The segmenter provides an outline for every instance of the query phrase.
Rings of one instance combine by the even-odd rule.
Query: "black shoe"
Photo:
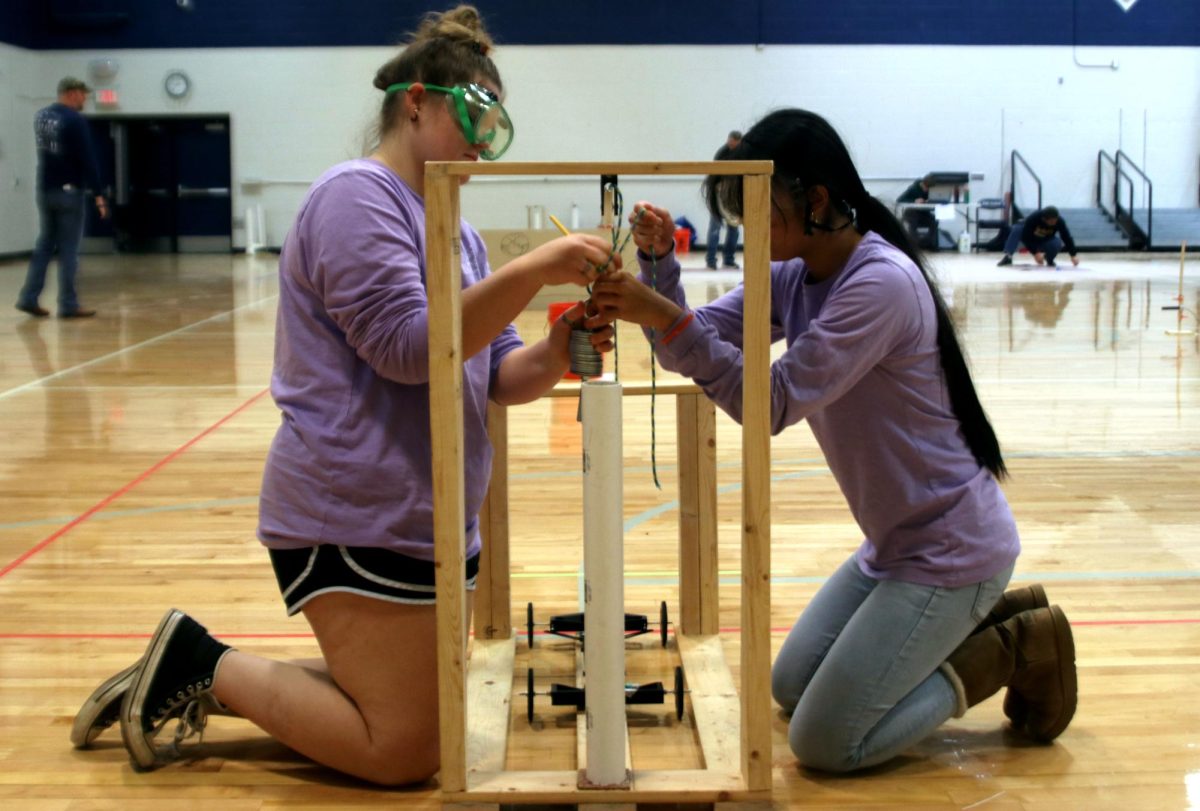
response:
[[[1013,264],[1011,256],[1005,254],[997,264],[998,267],[1009,266]]]
[[[58,315],[59,318],[69,319],[74,318],[86,318],[95,316],[98,313],[93,309],[78,308],[69,312],[60,312]]]
[[[81,749],[89,747],[99,735],[119,721],[123,701],[141,664],[141,659],[103,682],[88,698],[81,707],[75,718],[70,738],[73,746]],[[217,701],[210,693],[202,698],[202,708],[206,715],[237,716],[234,712]]]
[[[18,310],[29,314],[35,317],[42,318],[46,317],[50,315],[49,311],[35,304],[33,305],[25,305],[18,303],[15,305]]]
[[[739,265],[735,262],[725,262],[722,267],[725,269],[740,269]]]
[[[124,697],[141,663],[140,661],[126,668],[103,682],[86,700],[76,715],[70,737],[72,745],[76,748],[86,748],[105,730],[119,721],[121,708]]]
[[[135,765],[144,770],[160,764],[160,754],[154,743],[155,735],[170,718],[194,714],[203,717],[202,699],[211,691],[216,670],[221,658],[232,648],[210,637],[205,628],[177,609],[170,609],[160,623],[122,703],[120,721],[123,741]]]
[[[1056,269],[1057,265],[1054,259],[1047,258],[1045,263],[1047,267]]]
[[[716,270],[717,266],[714,264],[707,264],[706,262],[706,269],[712,270]]]

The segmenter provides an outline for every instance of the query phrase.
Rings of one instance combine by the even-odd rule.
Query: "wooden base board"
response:
[[[515,637],[505,640],[473,640],[468,669],[469,720],[467,738],[467,788],[465,792],[443,793],[445,803],[564,804],[695,803],[724,803],[732,801],[769,802],[771,793],[748,791],[740,771],[740,701],[718,636],[676,635],[693,717],[705,764],[705,769],[634,769],[629,789],[602,791],[578,788],[578,771],[512,771],[503,769],[508,745],[508,724],[512,692]]]

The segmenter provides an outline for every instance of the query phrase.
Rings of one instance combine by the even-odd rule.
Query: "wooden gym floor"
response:
[[[146,775],[133,772],[114,729],[91,751],[72,751],[67,738],[74,712],[96,683],[137,658],[165,608],[182,606],[229,643],[271,657],[315,656],[316,647],[302,619],[286,619],[265,554],[255,539],[256,500],[265,453],[279,418],[268,392],[276,301],[275,256],[84,257],[80,280],[83,302],[101,312],[89,321],[34,320],[12,310],[25,262],[0,262],[0,420],[4,434],[0,497],[0,807],[28,809],[120,808],[437,807],[436,787],[383,792],[307,763],[241,720],[216,718],[187,759]],[[1200,808],[1200,343],[1167,336],[1179,272],[1179,256],[1086,255],[1082,269],[994,268],[994,255],[939,254],[934,258],[963,329],[979,387],[1014,473],[1007,488],[1025,544],[1013,583],[1042,582],[1075,625],[1081,698],[1075,722],[1053,746],[1032,746],[1005,734],[999,698],[981,705],[887,766],[850,777],[831,777],[797,767],[786,745],[786,721],[775,718],[775,807],[1063,808]],[[560,398],[510,410],[514,625],[523,629],[526,602],[534,602],[539,621],[580,605],[580,441],[574,402]],[[773,444],[773,639],[777,645],[819,584],[861,539],[806,427],[800,424]],[[664,396],[657,401],[657,443],[652,445],[649,398],[628,398],[625,405],[627,610],[647,613],[656,627],[660,600],[675,609],[676,545],[674,403]],[[719,415],[718,442],[723,638],[737,668],[739,430]],[[572,713],[539,702],[532,730],[522,697],[514,695],[510,767],[571,768]],[[676,722],[669,707],[648,707],[630,714],[635,765],[696,766],[689,721]],[[533,651],[518,643],[518,691],[532,665],[540,689],[574,674],[571,649],[541,636]],[[675,655],[642,636],[629,652],[630,680],[668,680]],[[639,334],[622,331],[621,379],[648,380],[648,352]],[[693,302],[719,295],[736,283],[736,273],[695,271],[687,276]],[[527,340],[542,335],[546,309],[541,301],[518,322]],[[1200,274],[1192,257],[1184,304],[1200,308]],[[652,483],[651,447],[663,490]],[[53,308],[53,284],[42,303]]]

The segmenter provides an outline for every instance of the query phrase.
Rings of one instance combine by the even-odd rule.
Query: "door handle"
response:
[[[229,197],[231,190],[227,187],[191,188],[180,185],[177,188],[177,194],[179,198]]]

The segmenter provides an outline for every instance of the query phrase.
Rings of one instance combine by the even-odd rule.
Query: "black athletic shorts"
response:
[[[348,592],[387,601],[408,604],[435,604],[435,579],[433,562],[420,560],[386,549],[323,544],[315,547],[292,549],[269,549],[269,554],[289,616],[294,615],[313,597],[330,592]],[[474,590],[479,561],[478,553],[466,561],[466,591]]]

